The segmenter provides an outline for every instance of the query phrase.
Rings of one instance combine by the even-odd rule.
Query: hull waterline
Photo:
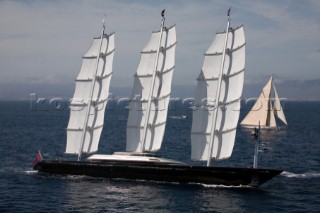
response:
[[[215,185],[236,186],[250,186],[255,187],[264,183],[282,172],[281,170],[269,169],[238,168],[226,167],[204,167],[187,165],[150,162],[139,162],[117,161],[82,161],[60,160],[41,160],[33,168],[41,173],[46,173],[64,175],[82,175],[94,177],[113,178],[121,178],[135,180],[146,180],[170,182],[181,183],[191,183]]]

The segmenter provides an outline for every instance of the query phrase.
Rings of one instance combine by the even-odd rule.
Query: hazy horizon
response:
[[[38,98],[56,98],[69,99],[73,97],[75,83],[69,85],[59,84],[42,85],[44,84],[23,84],[18,87],[14,84],[0,85],[0,100],[29,100],[31,94],[37,94]],[[303,81],[290,81],[282,82],[279,85],[275,80],[275,85],[280,98],[290,100],[313,101],[320,101],[319,95],[320,87],[320,79],[315,80]],[[266,81],[262,83],[261,82],[246,84],[244,86],[242,98],[243,100],[253,98],[258,98],[264,85],[266,84],[268,79],[265,79]],[[172,85],[172,91],[171,98],[194,98],[196,90],[196,85],[184,86],[180,86]],[[130,98],[132,86],[122,87],[118,87],[110,86],[110,92],[116,99],[123,98]],[[300,91],[298,97],[296,94]]]

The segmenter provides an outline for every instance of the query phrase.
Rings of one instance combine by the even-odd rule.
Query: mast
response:
[[[85,140],[87,130],[88,126],[88,121],[93,100],[92,101],[93,92],[96,80],[96,76],[97,74],[100,57],[103,38],[105,30],[105,23],[106,15],[103,20],[103,24],[102,31],[100,38],[100,43],[99,50],[97,54],[97,60],[96,60],[94,72],[92,78],[90,91],[88,101],[88,105],[85,118],[81,140],[81,143],[79,152],[78,157],[78,161],[80,161]]]
[[[214,137],[216,130],[215,131],[217,120],[217,114],[218,112],[220,95],[221,85],[223,73],[225,59],[226,49],[228,38],[229,29],[230,23],[230,14],[231,6],[228,11],[228,17],[226,33],[223,51],[220,68],[219,74],[218,87],[216,94],[216,98],[215,100],[213,116],[211,130],[209,146],[207,163],[207,167],[209,167],[211,162],[211,157],[213,149]]]
[[[258,128],[255,128],[253,134],[253,135],[255,142],[254,161],[253,159],[253,168],[257,168],[258,166],[258,158],[259,148],[261,133],[260,120],[259,123]]]
[[[155,82],[159,55],[162,38],[164,24],[165,18],[164,16],[165,10],[162,10],[161,14],[162,18],[161,26],[160,31],[160,36],[158,46],[157,48],[156,59],[153,70],[152,79],[152,81],[150,87],[150,91],[148,99],[147,109],[147,113],[144,124],[143,135],[141,150],[141,152],[144,152],[145,148],[146,138],[148,124],[150,115],[151,107],[151,101],[154,90],[154,86]]]
[[[272,105],[271,97],[272,95],[272,90],[273,86],[272,88],[273,82],[273,77],[271,74],[270,83],[270,90],[269,94],[267,98],[267,111],[266,126],[271,126],[271,121],[274,116],[274,113],[272,109],[273,108]],[[275,125],[276,127],[276,124]]]
[[[153,31],[149,40],[142,50],[140,60],[135,74],[134,75],[134,79],[129,106],[130,108],[128,116],[126,132],[126,152],[154,152],[160,150],[163,140],[167,119],[169,102],[171,93],[172,76],[175,68],[175,50],[177,42],[176,37],[176,30],[175,25],[168,27],[162,22],[160,29]],[[162,13],[164,17],[164,9]]]

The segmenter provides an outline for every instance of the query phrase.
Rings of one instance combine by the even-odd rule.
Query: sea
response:
[[[320,206],[320,102],[312,101],[286,101],[284,108],[289,127],[276,130],[270,130],[262,131],[259,147],[259,156],[258,167],[280,169],[284,172],[257,188],[239,187],[230,187],[217,185],[185,184],[136,180],[94,178],[85,176],[70,176],[48,175],[39,174],[33,170],[33,162],[38,151],[41,150],[42,156],[49,159],[67,157],[76,159],[76,156],[65,156],[66,128],[69,117],[68,103],[60,101],[0,101],[0,212],[291,212],[319,212]],[[195,162],[190,160],[190,135],[193,110],[188,102],[171,101],[162,148],[157,154],[164,157],[181,161],[195,165],[205,165],[205,162]],[[125,151],[126,125],[129,110],[125,102],[115,102],[107,106],[105,118],[105,124],[99,146],[99,153],[111,154],[116,151]],[[231,158],[223,161],[214,161],[212,165],[219,166],[252,167],[255,142],[251,136],[251,131],[238,127],[235,146]],[[244,103],[240,115],[240,121],[251,108]]]

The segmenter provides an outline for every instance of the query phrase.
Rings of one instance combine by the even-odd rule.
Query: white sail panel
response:
[[[222,81],[220,95],[220,101],[224,103],[228,103],[233,101],[238,100],[241,98],[244,80],[244,70],[243,70],[238,73],[234,75],[229,75],[228,77],[224,77]]]
[[[231,129],[228,133],[222,134],[220,132],[219,137],[215,136],[214,140],[215,142],[213,145],[213,149],[212,158],[217,160],[226,159],[230,157],[235,143],[236,129],[232,130]],[[192,155],[191,156],[192,160],[196,160],[205,161],[208,159],[208,150],[209,148],[208,141],[210,141],[210,133],[206,134],[192,134],[191,137],[191,141],[198,141],[196,145],[191,145],[194,147],[192,151]],[[226,148],[222,149],[221,148],[222,146]]]
[[[100,55],[99,50],[101,39],[94,39],[92,45],[88,51],[83,57],[83,62],[78,76],[76,80],[76,85],[74,95],[70,105],[70,116],[67,131],[67,140],[66,153],[75,154],[79,154],[82,141],[81,141],[83,133],[83,128],[85,124],[87,112],[89,110],[89,115],[86,126],[86,133],[83,146],[81,153],[89,153],[97,151],[100,137],[104,121],[104,115],[109,93],[109,87],[112,74],[112,65],[114,53],[114,34],[109,35],[104,35],[102,42]],[[93,77],[95,81],[93,89],[92,98],[90,98],[90,91],[93,81]],[[96,76],[94,76],[95,72],[98,55],[99,55],[99,59]],[[88,108],[89,101],[91,101],[91,105],[90,110]]]
[[[171,90],[172,76],[175,64],[175,53],[176,37],[175,26],[164,29],[161,42],[157,68],[157,72],[152,96],[151,107],[146,136],[145,151],[155,151],[160,149],[164,133]],[[143,131],[147,114],[146,110],[149,96],[151,90],[153,69],[156,61],[157,48],[160,37],[160,32],[153,32],[150,40],[143,50],[139,64],[135,76],[133,88],[131,96],[131,101],[129,105],[130,110],[127,125],[127,145],[126,150],[133,152],[141,152],[142,149]]]
[[[83,152],[91,152],[88,150],[97,150],[98,146],[98,143],[102,129],[104,116],[105,106],[104,101],[96,107],[91,107],[91,112],[89,116],[88,124],[87,129],[87,133],[85,137],[85,141],[83,149]],[[69,121],[67,138],[67,143],[66,153],[73,153],[71,152],[67,152],[69,150],[74,150],[79,152],[81,144],[80,142],[82,138],[83,129],[78,124],[83,124],[85,120],[83,114],[82,110],[78,111],[73,109],[71,112],[70,117],[75,118],[73,121]],[[80,141],[77,143],[70,143],[73,141]],[[79,128],[71,128],[77,126]]]
[[[146,139],[145,150],[149,150],[152,151],[160,149],[165,128],[167,113],[167,104],[169,101],[169,97],[161,100],[156,103],[152,102],[149,123],[149,127],[147,128]],[[127,141],[129,138],[131,143],[127,143],[127,151],[137,151],[141,150],[142,146],[140,142],[142,140],[143,134],[144,120],[146,115],[145,110],[139,110],[131,116],[130,115],[128,119],[127,130]],[[144,102],[142,108],[146,108],[147,102]],[[141,104],[141,102],[137,102],[135,103]],[[159,105],[159,110],[158,108]]]
[[[101,49],[100,53],[104,54],[109,53],[115,49],[114,42],[114,33],[111,34],[106,36],[105,35],[102,41],[101,48]],[[101,41],[101,38],[99,37],[95,38],[94,38],[91,46],[84,56],[85,57],[97,57],[98,54]]]
[[[229,33],[222,80],[221,85],[219,105],[216,122],[216,132],[214,139],[212,156],[209,157],[208,154],[214,109],[215,97],[218,87],[218,83],[219,71],[221,63],[223,47],[225,38],[225,34],[218,34],[206,53],[201,73],[198,78],[198,84],[196,93],[195,106],[193,113],[192,131],[191,135],[192,149],[191,156],[193,160],[208,160],[208,158],[217,159],[222,159],[230,157],[233,149],[235,139],[236,129],[240,112],[240,100],[242,93],[244,79],[245,57],[245,43],[243,27],[242,26],[236,29],[232,29]]]
[[[229,31],[227,46],[226,48],[230,50],[233,50],[244,45],[245,45],[245,39],[243,26],[241,26],[239,27],[234,29],[230,28]],[[225,37],[226,33],[225,32],[223,33],[217,33],[215,38],[214,40],[208,49],[206,53],[207,54],[221,54],[223,51],[224,46],[223,45],[225,41]],[[221,62],[220,60],[219,64]]]
[[[281,105],[280,100],[278,94],[274,85],[273,84],[274,94],[275,92],[274,108],[275,115],[286,125],[287,125],[286,117],[285,117],[282,106]]]
[[[211,117],[207,118],[208,116],[212,116],[213,111],[214,107],[215,98],[213,94],[217,88],[218,84],[217,80],[215,81],[209,81],[199,80],[197,89],[196,98],[195,102],[199,104],[195,107],[200,107],[199,109],[195,109],[193,119],[194,117],[193,123],[195,124],[192,129],[196,132],[203,131],[210,132],[211,128],[211,123],[212,119]],[[242,94],[243,82],[244,76],[242,72],[237,75],[231,76],[223,81],[221,87],[221,93],[220,100],[225,102],[227,107],[239,111],[238,105],[234,106],[233,103],[238,101]],[[202,123],[202,125],[195,125],[199,123]],[[200,129],[204,127],[206,129]],[[235,123],[233,126],[238,124]],[[234,121],[238,121],[236,119]]]
[[[232,53],[229,53],[225,55],[225,66],[223,72],[223,74],[227,75],[231,75],[239,72],[244,70],[245,66],[245,47],[243,47],[232,51]],[[241,84],[243,84],[242,82]]]
[[[219,107],[217,115],[217,124],[216,129],[219,133],[215,135],[213,146],[213,152],[211,158],[216,160],[221,159],[227,158],[231,156],[235,140],[236,129],[238,121],[237,117],[239,117],[240,111],[240,100],[232,103],[225,107]],[[208,151],[210,139],[211,128],[213,116],[213,109],[212,109],[199,110],[195,110],[194,112],[191,137],[192,147],[191,158],[194,160],[208,160]],[[202,120],[202,125],[198,125],[198,129],[194,124],[198,123]]]

